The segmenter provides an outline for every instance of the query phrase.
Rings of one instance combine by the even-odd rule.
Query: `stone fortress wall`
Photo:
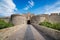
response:
[[[50,15],[46,14],[36,15],[28,13],[29,14],[21,14],[23,15],[16,14],[12,14],[10,18],[1,18],[8,22],[10,22],[14,24],[15,25],[26,24],[29,19],[31,22],[32,23],[37,23],[38,24],[44,21],[48,21],[52,23],[58,23],[56,22],[60,23],[60,12],[59,14],[57,13],[51,13]]]
[[[37,15],[32,17],[31,19],[31,23],[39,23],[45,21],[45,20],[48,21],[48,19],[49,15],[47,14],[43,14],[41,15]]]
[[[16,14],[12,14],[10,20],[10,22],[14,24],[15,25],[26,24],[27,24],[27,21],[30,20],[32,19],[30,18],[34,15],[32,13],[32,16],[29,12],[28,14],[21,14],[23,15]]]
[[[37,15],[32,17],[31,19],[31,23],[38,23],[38,24],[44,21],[48,21],[52,23],[60,23],[60,13],[51,13],[50,15],[46,14]]]
[[[60,12],[59,14],[57,13],[51,13],[53,14],[49,15],[49,22],[54,23],[60,23],[60,14],[59,16]]]
[[[13,14],[12,16],[11,14],[11,18],[10,22],[11,22],[15,25],[26,24],[26,20],[27,21],[25,16],[24,16],[17,14]]]

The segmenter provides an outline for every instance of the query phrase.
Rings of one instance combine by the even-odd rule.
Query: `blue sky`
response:
[[[35,14],[45,14],[56,13],[54,12],[60,13],[60,0],[0,0],[0,16],[10,16],[12,14],[22,14],[30,12],[30,13]]]

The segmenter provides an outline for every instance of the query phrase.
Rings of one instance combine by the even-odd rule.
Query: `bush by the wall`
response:
[[[42,22],[38,25],[41,25],[51,28],[55,29],[60,30],[60,23],[53,23],[53,24],[49,22],[48,22],[44,21],[46,22]]]
[[[1,29],[13,26],[14,25],[10,23],[6,23],[4,20],[0,20],[0,29]]]

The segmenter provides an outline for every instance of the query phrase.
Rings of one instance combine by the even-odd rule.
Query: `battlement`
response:
[[[58,13],[51,13],[52,16],[57,15],[58,17]]]

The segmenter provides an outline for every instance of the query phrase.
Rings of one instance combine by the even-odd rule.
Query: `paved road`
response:
[[[26,25],[28,26],[24,26],[18,30],[16,32],[5,38],[5,40],[47,40],[46,36],[45,38],[44,35],[39,32],[31,25]],[[51,37],[50,39],[52,40]]]

